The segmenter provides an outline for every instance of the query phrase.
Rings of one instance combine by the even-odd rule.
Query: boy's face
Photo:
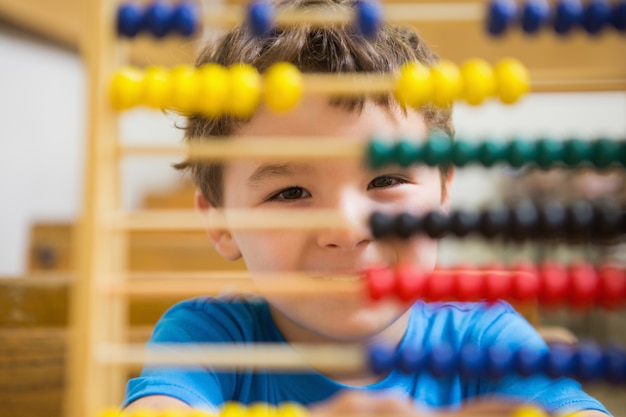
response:
[[[224,166],[224,209],[245,209],[253,211],[276,209],[299,211],[329,209],[338,211],[351,225],[350,229],[248,231],[240,230],[210,231],[210,235],[220,253],[229,259],[243,258],[261,293],[270,281],[278,280],[263,276],[269,272],[304,272],[320,286],[332,288],[334,275],[357,273],[371,267],[409,263],[430,271],[436,263],[437,242],[423,238],[415,238],[403,241],[374,241],[367,225],[368,215],[374,211],[415,213],[447,206],[447,198],[442,192],[439,169],[423,166],[405,168],[390,166],[374,171],[358,160],[336,159],[307,161],[231,161]],[[271,137],[286,141],[296,141],[305,136],[329,136],[342,137],[365,146],[374,132],[390,138],[395,138],[404,133],[411,137],[424,137],[426,129],[422,116],[411,110],[406,116],[398,109],[390,110],[368,102],[360,114],[329,105],[326,99],[305,99],[297,109],[283,116],[262,110],[236,133],[244,137],[257,136]],[[381,332],[405,313],[406,307],[390,301],[372,303],[365,297],[332,295],[301,297],[279,297],[267,294],[276,322],[305,339],[307,334],[312,336],[310,341],[322,338],[351,340],[367,338]],[[197,204],[202,208],[212,209],[201,198],[197,196]]]

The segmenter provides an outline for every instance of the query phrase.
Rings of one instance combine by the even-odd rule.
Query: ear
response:
[[[442,187],[441,204],[441,208],[444,213],[448,213],[450,209],[450,191],[455,171],[453,166],[450,166],[446,178],[442,178],[441,183]]]
[[[220,229],[211,227],[210,221],[208,221],[211,215],[219,214],[219,209],[215,207],[205,199],[201,191],[196,188],[194,195],[194,204],[195,208],[207,222],[207,226],[206,231],[216,250],[221,256],[228,260],[233,261],[241,258],[241,253],[236,243],[228,229]]]

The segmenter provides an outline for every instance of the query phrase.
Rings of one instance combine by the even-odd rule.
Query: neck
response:
[[[275,324],[289,344],[324,345],[331,345],[339,347],[346,346],[358,346],[364,348],[375,343],[379,343],[389,346],[397,346],[403,338],[407,328],[410,314],[410,310],[406,311],[390,324],[374,334],[365,335],[356,339],[346,340],[312,331],[291,320],[277,309],[270,305],[270,311]],[[361,386],[372,384],[382,379],[386,376],[371,373],[369,369],[364,368],[354,372],[331,372],[318,370],[321,374],[342,384]]]

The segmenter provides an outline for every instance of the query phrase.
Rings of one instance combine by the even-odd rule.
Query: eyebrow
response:
[[[248,186],[252,187],[256,187],[265,180],[293,175],[297,173],[304,174],[310,174],[314,171],[311,166],[304,164],[281,163],[283,164],[264,164],[258,167],[248,179],[247,182]]]

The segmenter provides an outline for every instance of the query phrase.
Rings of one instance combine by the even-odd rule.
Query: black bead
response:
[[[422,217],[414,216],[408,213],[402,213],[396,217],[394,230],[397,235],[402,238],[406,239],[415,234],[421,231],[422,227]]]
[[[395,224],[394,223],[394,217],[390,215],[384,213],[378,212],[374,212],[370,217],[370,226],[373,237],[377,239],[391,235],[393,233]]]
[[[594,236],[603,240],[617,237],[625,233],[624,229],[623,212],[620,207],[616,206],[616,205],[605,202],[594,207]]]
[[[464,237],[470,233],[476,232],[480,221],[480,217],[478,213],[472,212],[468,212],[460,210],[456,210],[451,213],[449,220],[449,224],[450,232],[455,235],[459,237]]]
[[[539,213],[535,205],[527,203],[522,203],[510,209],[510,224],[508,230],[508,237],[520,241],[524,240],[535,235],[539,220]]]
[[[508,211],[497,209],[487,209],[480,214],[480,231],[483,236],[487,238],[492,238],[505,233],[509,229],[510,217]]]
[[[567,209],[567,233],[572,237],[579,238],[589,236],[594,226],[595,215],[593,206],[589,203],[585,201],[578,201],[571,204]]]
[[[439,238],[444,236],[449,230],[449,218],[437,211],[434,211],[427,214],[423,219],[423,228],[427,235],[432,238]]]
[[[539,212],[538,232],[540,237],[544,237],[546,238],[553,237],[564,234],[567,224],[567,214],[563,206],[560,203],[552,202],[545,205]]]

